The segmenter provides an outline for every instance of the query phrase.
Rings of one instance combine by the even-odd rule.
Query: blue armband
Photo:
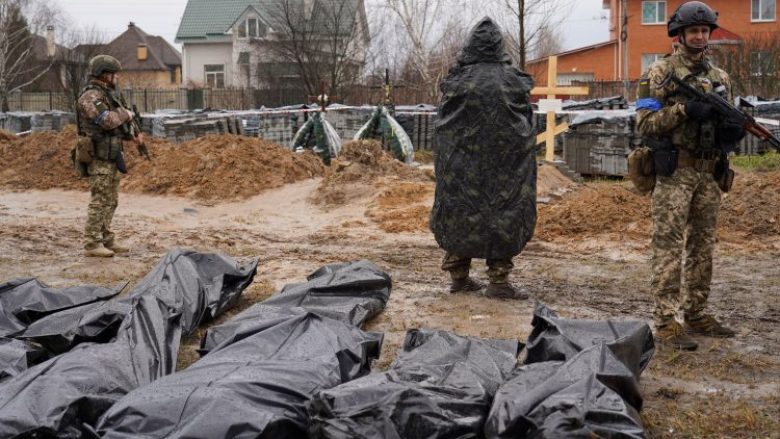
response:
[[[94,121],[95,125],[100,125],[107,115],[108,115],[109,111],[108,110],[104,110]]]
[[[643,98],[636,101],[636,111],[643,110],[648,110],[654,112],[660,110],[663,106],[661,102],[654,98]]]

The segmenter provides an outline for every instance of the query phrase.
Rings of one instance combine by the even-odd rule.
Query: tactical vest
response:
[[[96,124],[94,120],[88,120],[84,117],[79,117],[79,124],[80,133],[91,138],[93,146],[94,158],[101,160],[112,162],[116,162],[117,158],[123,149],[123,144],[122,140],[123,136],[122,131],[118,128],[109,131],[105,130]],[[93,82],[86,86],[82,91],[80,95],[90,90],[97,90],[103,95],[105,100],[109,105],[112,111],[118,108],[114,99],[109,98],[110,91]]]
[[[716,121],[697,122],[688,120],[683,123],[672,132],[671,139],[673,144],[680,149],[692,152],[698,155],[710,153],[716,146],[715,131]],[[708,65],[706,71],[692,75],[691,69],[686,66],[682,56],[675,54],[668,58],[673,74],[681,79],[686,78],[686,82],[697,89],[705,93],[711,92],[716,84],[723,80],[716,69]],[[673,93],[666,97],[664,106],[687,102],[689,98]]]

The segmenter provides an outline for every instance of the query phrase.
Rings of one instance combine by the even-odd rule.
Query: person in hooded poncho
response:
[[[430,220],[431,228],[439,245],[446,251],[441,269],[450,272],[452,283],[450,292],[482,290],[483,285],[469,276],[471,258],[486,258],[490,283],[484,293],[489,297],[527,298],[527,294],[509,283],[508,277],[513,266],[512,257],[520,253],[533,234],[536,221],[536,187],[535,134],[529,95],[534,82],[529,75],[513,67],[504,46],[500,28],[487,16],[474,27],[454,66],[440,86],[442,94],[435,134],[436,138],[435,164],[436,184],[435,199]]]

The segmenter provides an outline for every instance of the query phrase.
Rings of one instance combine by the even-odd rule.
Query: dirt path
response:
[[[138,281],[167,250],[175,246],[223,252],[240,259],[260,258],[257,280],[249,289],[239,309],[264,298],[288,282],[297,282],[323,264],[365,258],[387,270],[393,278],[393,292],[386,311],[369,324],[369,329],[386,332],[385,344],[376,368],[386,368],[395,356],[407,328],[419,327],[438,328],[484,337],[515,337],[525,341],[529,333],[533,301],[503,301],[468,295],[448,295],[446,277],[439,268],[442,253],[429,232],[386,233],[366,214],[373,207],[370,197],[339,206],[321,206],[310,203],[320,180],[313,179],[287,185],[242,202],[214,205],[183,198],[122,194],[114,223],[117,234],[133,248],[128,256],[105,260],[85,259],[80,252],[87,193],[62,191],[0,192],[0,281],[22,276],[36,276],[55,287],[90,282],[108,284],[121,280]],[[705,339],[697,353],[657,352],[641,383],[645,400],[643,415],[651,437],[780,437],[780,274],[777,251],[747,252],[733,245],[718,251],[711,300],[714,312],[739,332],[736,338],[728,340]],[[567,317],[651,320],[652,302],[648,286],[649,272],[647,240],[606,235],[598,238],[549,242],[535,239],[515,261],[514,279],[538,299]],[[187,339],[181,355],[180,367],[194,360],[198,335]],[[484,280],[484,263],[475,262],[475,274]],[[421,204],[430,207],[429,193]]]

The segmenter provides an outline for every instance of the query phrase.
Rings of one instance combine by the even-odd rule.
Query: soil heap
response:
[[[54,188],[76,190],[86,190],[88,186],[88,179],[78,179],[70,159],[70,150],[74,147],[76,135],[75,125],[69,125],[59,132],[48,131],[36,133],[23,137],[12,136],[8,139],[4,136],[0,137],[0,160],[4,165],[0,173],[0,186],[7,187],[18,190],[38,189],[43,190]]]
[[[652,233],[651,198],[634,193],[629,182],[617,183],[599,183],[586,185],[580,190],[566,195],[558,202],[540,207],[535,237],[543,240],[570,239],[587,239],[617,234],[622,239],[649,239]],[[772,188],[780,187],[780,171],[762,172],[738,172],[732,192],[723,195],[718,230],[718,239],[729,243],[760,242],[780,235],[780,193]]]
[[[310,152],[296,153],[263,139],[229,135],[213,135],[178,144],[150,137],[146,139],[153,158],[152,163],[141,159],[136,152],[135,144],[125,143],[125,155],[129,173],[122,177],[121,191],[140,193],[164,194],[186,196],[208,201],[229,201],[253,196],[265,190],[303,179],[322,176],[325,168],[320,159]],[[88,189],[88,179],[77,179],[69,153],[75,141],[75,125],[70,125],[60,132],[44,132],[0,142],[0,160],[6,165],[0,172],[0,186],[21,190],[32,189],[44,190],[52,188],[82,190]]]
[[[129,171],[133,175],[122,184],[127,191],[185,196],[210,201],[227,201],[251,197],[267,189],[279,187],[285,184],[324,175],[324,166],[319,158],[309,151],[296,153],[276,144],[261,139],[232,135],[210,135],[180,144],[158,143],[152,148],[153,162],[136,159]]]

